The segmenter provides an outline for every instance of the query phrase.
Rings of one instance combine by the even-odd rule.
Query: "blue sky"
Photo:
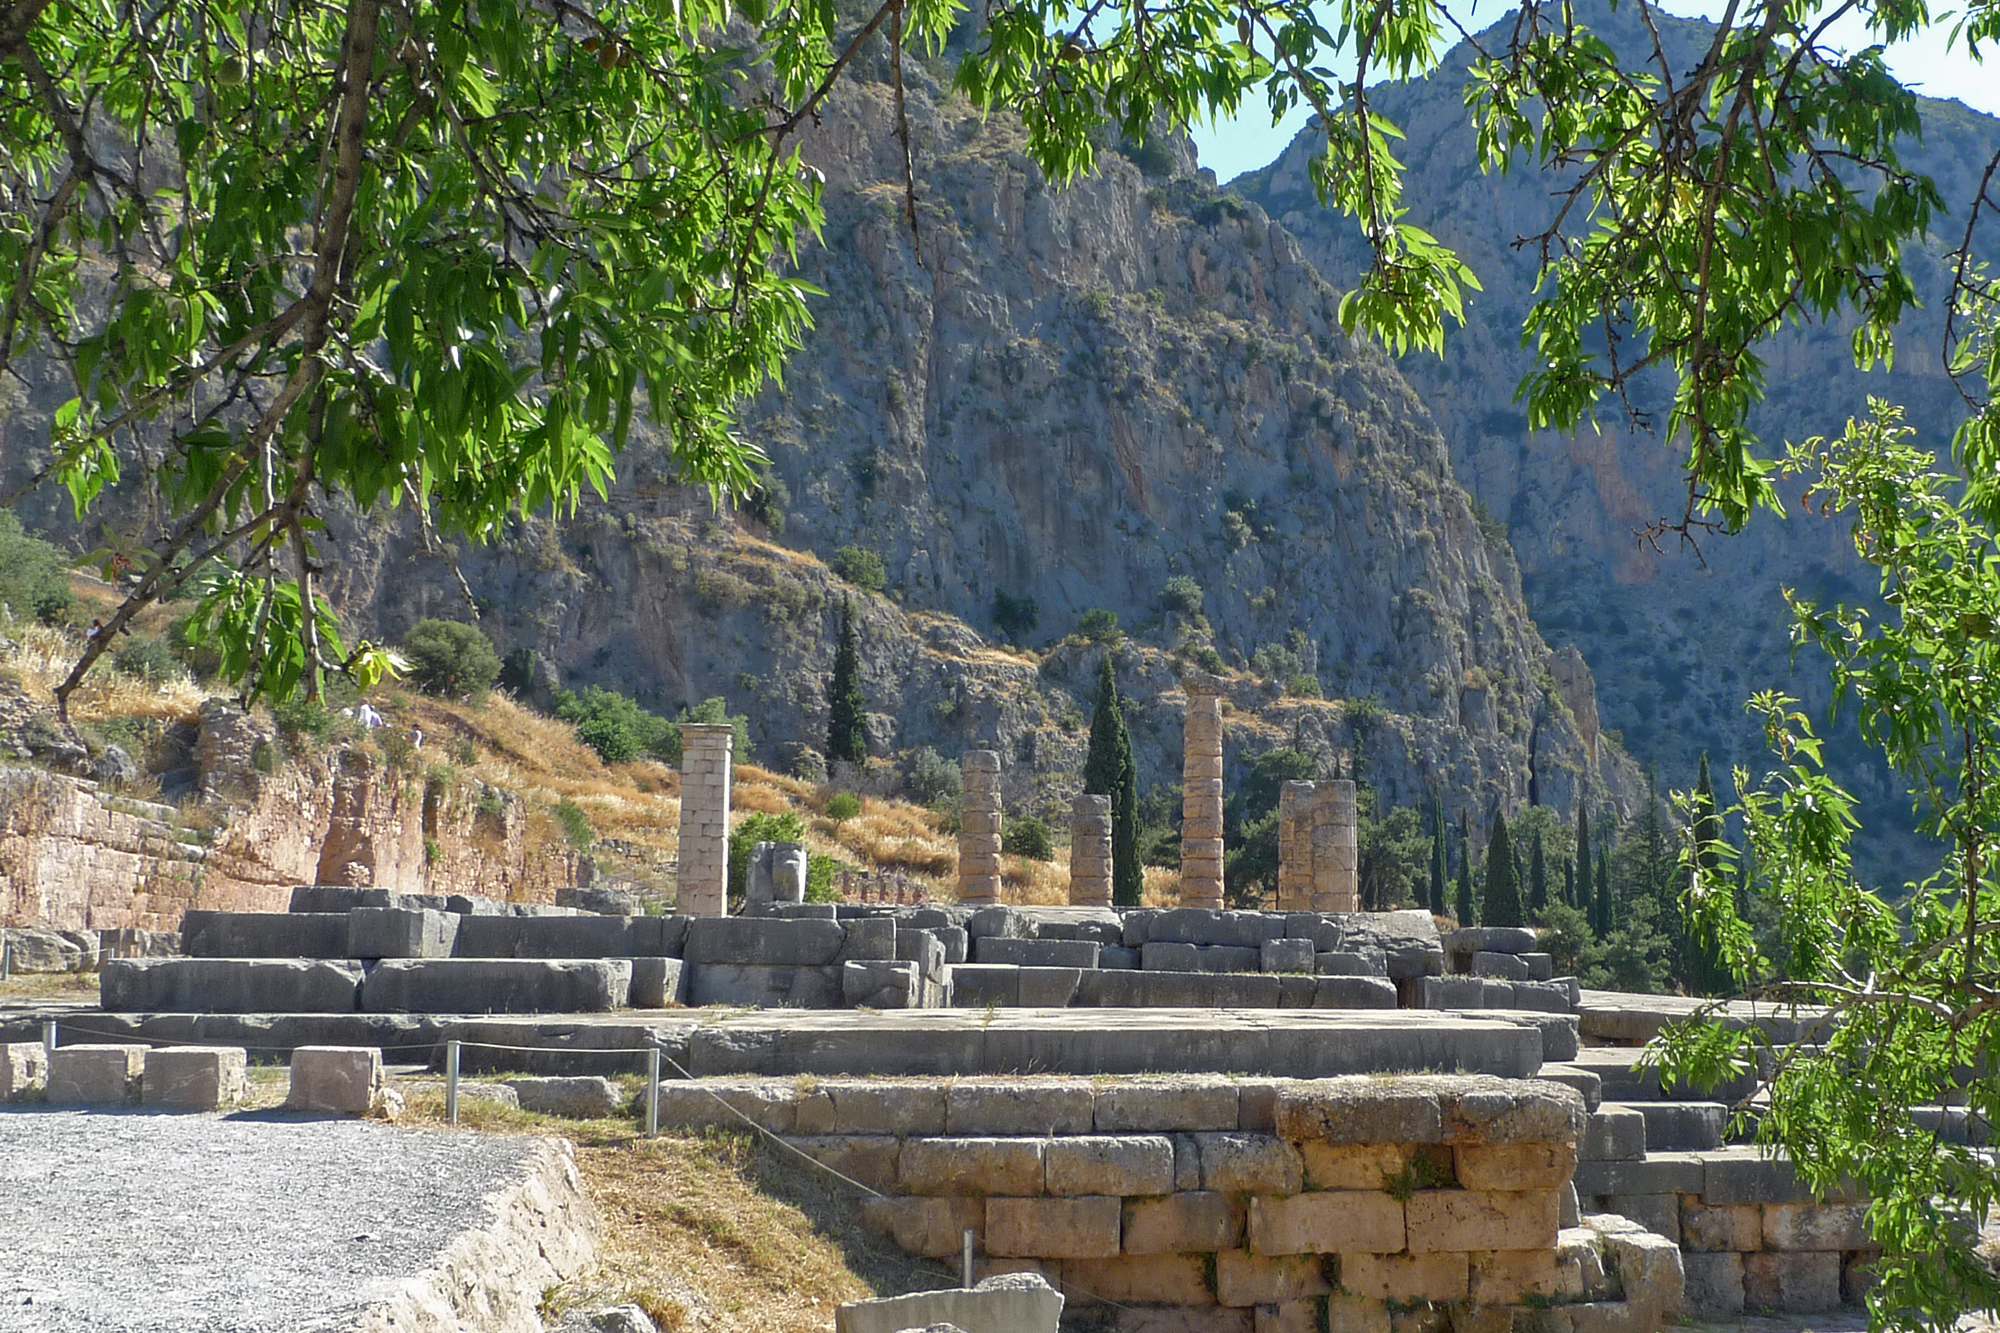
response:
[[[1984,66],[1970,57],[1962,45],[1946,47],[1952,21],[1946,18],[1919,39],[1890,48],[1887,59],[1893,72],[1926,96],[1957,99],[1978,110],[2000,116],[2000,52],[1990,53]],[[1276,127],[1271,126],[1268,109],[1259,101],[1232,121],[1195,128],[1194,136],[1203,165],[1213,168],[1222,182],[1270,163],[1303,125],[1308,113],[1301,108]],[[1511,10],[1513,5],[1496,0],[1451,0],[1451,7],[1468,30],[1478,31]],[[1714,17],[1725,6],[1693,0],[1666,0],[1665,11],[1689,17]],[[1867,40],[1858,21],[1850,21],[1833,29],[1853,45]]]

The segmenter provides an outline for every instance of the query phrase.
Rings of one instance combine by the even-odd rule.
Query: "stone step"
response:
[[[1729,1108],[1720,1102],[1648,1100],[1629,1103],[1606,1102],[1603,1109],[1620,1109],[1639,1112],[1645,1123],[1645,1143],[1648,1152],[1667,1151],[1705,1151],[1721,1147],[1729,1117]]]
[[[95,795],[98,802],[105,809],[170,825],[178,813],[175,807],[161,803],[142,800],[99,790]]]
[[[1755,1077],[1746,1074],[1712,1089],[1695,1088],[1677,1081],[1670,1089],[1663,1086],[1657,1069],[1633,1067],[1643,1052],[1635,1048],[1585,1045],[1569,1063],[1599,1075],[1604,1100],[1623,1103],[1714,1100],[1732,1103],[1749,1094],[1755,1086]],[[1582,1022],[1587,1040],[1589,1025],[1586,1017]]]

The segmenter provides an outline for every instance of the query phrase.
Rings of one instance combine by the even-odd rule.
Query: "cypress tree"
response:
[[[1722,821],[1718,813],[1706,751],[1701,754],[1694,798],[1694,816],[1692,832],[1697,843],[1695,861],[1704,888],[1711,892],[1722,891],[1719,879],[1720,857],[1716,847],[1723,835]],[[1691,990],[1710,995],[1724,993],[1730,988],[1732,980],[1712,942],[1703,940],[1687,929]]]
[[[1143,875],[1137,847],[1136,768],[1116,686],[1112,655],[1107,651],[1101,662],[1084,773],[1084,793],[1111,797],[1113,828],[1113,904],[1132,908],[1140,905]]]
[[[1563,860],[1563,900],[1565,904],[1574,907],[1576,903],[1575,891],[1576,887],[1575,872],[1575,862],[1573,857],[1565,856]]]
[[[1468,819],[1462,815],[1460,825],[1460,846],[1459,869],[1456,887],[1455,917],[1459,927],[1468,927],[1476,924],[1473,888],[1470,866],[1471,844]]]
[[[851,603],[844,600],[839,641],[834,662],[833,674],[828,693],[829,725],[826,753],[829,764],[836,762],[864,764],[867,756],[866,707],[859,677],[858,635],[853,622]]]
[[[1429,872],[1429,907],[1434,916],[1442,916],[1446,909],[1447,856],[1444,814],[1441,796],[1433,791],[1431,802],[1432,845]]]
[[[1600,939],[1608,937],[1615,927],[1614,890],[1610,877],[1609,858],[1610,837],[1608,833],[1600,843],[1595,878],[1596,882],[1595,907],[1596,913],[1595,928]]]
[[[1596,922],[1594,898],[1594,884],[1589,822],[1586,803],[1580,799],[1577,810],[1576,844],[1577,874],[1574,903],[1594,932]]]
[[[1536,828],[1530,852],[1529,879],[1530,887],[1529,906],[1537,915],[1548,907],[1548,887],[1544,844],[1541,828]]]
[[[1486,855],[1486,870],[1481,924],[1503,927],[1518,927],[1524,924],[1519,880],[1504,812],[1496,811]]]

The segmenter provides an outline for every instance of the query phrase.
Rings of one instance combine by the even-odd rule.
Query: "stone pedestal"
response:
[[[746,876],[746,912],[755,912],[775,904],[795,904],[804,902],[808,875],[808,856],[804,845],[796,842],[763,842],[756,845],[751,855]]]
[[[959,837],[958,896],[961,903],[988,904],[998,902],[1000,885],[1001,807],[999,791],[999,755],[992,751],[969,751],[962,756],[963,795]]]
[[[1279,911],[1350,912],[1358,910],[1358,829],[1355,786],[1351,779],[1317,782],[1288,782],[1280,789],[1278,907]]]
[[[728,843],[733,729],[730,725],[683,723],[681,729],[683,752],[679,833],[678,912],[692,917],[727,915]]]
[[[1074,799],[1071,822],[1071,862],[1069,903],[1073,906],[1110,907],[1113,893],[1111,797],[1104,795],[1082,794]]]
[[[1184,733],[1183,806],[1180,906],[1218,909],[1223,906],[1223,746],[1219,695],[1207,681],[1183,681],[1187,699]]]

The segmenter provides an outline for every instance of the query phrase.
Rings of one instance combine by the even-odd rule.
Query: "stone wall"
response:
[[[204,797],[181,808],[126,798],[85,780],[28,768],[0,768],[0,925],[78,930],[122,929],[176,930],[185,910],[284,911],[294,885],[312,883],[378,887],[407,892],[471,893],[520,901],[551,902],[555,887],[575,881],[574,854],[530,835],[524,804],[513,794],[473,784],[452,787],[423,776],[385,771],[368,751],[352,749],[283,765],[269,775],[251,767],[229,773],[227,782],[203,782]]]
[[[1387,1333],[1392,1326],[1486,1330],[1529,1327],[1555,1309],[1572,1333],[1658,1330],[1678,1315],[1681,1298],[1679,1252],[1671,1242],[1617,1217],[1577,1224],[1570,1201],[1584,1103],[1572,1089],[1545,1082],[1462,1076],[1297,1080],[1185,1076],[1117,1078],[701,1080],[662,1087],[662,1123],[687,1127],[734,1126],[739,1111],[878,1196],[864,1207],[868,1222],[910,1254],[954,1261],[971,1230],[981,1272],[1037,1271],[1065,1293],[1070,1307],[1103,1306],[1107,1328],[1211,1333],[1338,1329]]]

